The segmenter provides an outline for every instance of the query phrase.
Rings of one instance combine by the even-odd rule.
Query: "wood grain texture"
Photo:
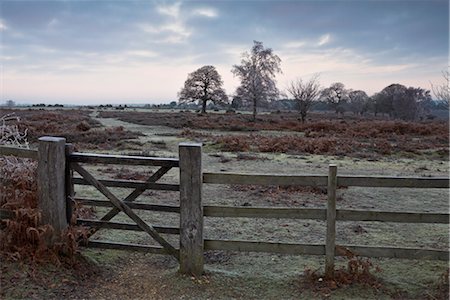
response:
[[[334,273],[334,264],[335,248],[336,226],[336,201],[337,179],[337,165],[330,165],[329,168],[328,182],[327,195],[327,211],[326,218],[327,222],[326,239],[326,243],[325,247],[326,251],[325,264],[325,275],[331,278]]]
[[[27,158],[35,160],[39,159],[38,158],[38,151],[36,150],[18,148],[7,146],[0,146],[0,156],[14,156],[22,158]]]
[[[285,175],[263,174],[247,174],[225,173],[215,173],[205,172],[203,175],[203,183],[214,184],[225,184],[248,185],[248,184],[255,185],[272,185],[283,186],[287,185],[308,186],[327,186],[327,177],[320,175]]]
[[[432,223],[449,224],[449,214],[431,213],[402,212],[378,211],[349,210],[339,209],[337,212],[336,219],[340,221],[376,221],[385,222],[408,223]]]
[[[179,146],[180,170],[180,273],[191,274],[195,276],[199,276],[203,274],[203,254],[204,250],[203,235],[203,217],[202,194],[202,145],[194,143],[181,143]]]
[[[66,174],[65,169],[66,165],[65,146],[66,141],[65,138],[49,137],[39,137],[38,167],[37,172],[38,194],[39,198],[38,205],[42,213],[42,222],[53,226],[54,234],[46,242],[50,244],[55,242],[60,238],[60,234],[68,225],[66,205],[65,178]]]
[[[125,230],[136,231],[143,231],[138,225],[129,223],[119,222],[113,222],[97,220],[77,219],[77,225],[87,226],[100,229],[100,228],[113,229]],[[158,233],[171,234],[179,234],[180,231],[179,228],[173,227],[153,225],[153,227]]]
[[[81,153],[75,152],[70,155],[68,159],[72,162],[87,163],[94,163],[111,164],[124,165],[161,166],[174,167],[178,167],[179,164],[178,159],[172,158],[164,158],[150,157],[136,156],[114,155],[101,154],[85,153]]]
[[[205,247],[205,250],[226,250],[230,251],[253,252],[264,252],[284,254],[297,255],[325,255],[325,249],[324,245],[310,244],[300,244],[284,243],[268,242],[254,241],[232,240],[215,240],[205,239],[204,243]]]
[[[392,177],[370,176],[338,176],[337,182],[338,186],[348,186],[371,187],[387,187],[410,188],[449,188],[449,178],[439,177],[434,178],[414,177]]]
[[[306,208],[294,208],[262,207],[243,207],[221,206],[204,206],[203,211],[204,216],[211,217],[234,217],[257,218],[276,218],[299,219],[307,219],[326,220],[326,209]]]
[[[171,254],[165,248],[161,247],[145,245],[127,243],[113,242],[97,240],[95,241],[90,241],[84,246],[90,248],[109,249],[135,251],[147,253],[158,254]],[[179,250],[174,250],[177,252]]]
[[[149,182],[147,183],[144,181],[120,180],[107,180],[99,179],[98,181],[103,185],[107,187],[115,187],[130,188],[134,189],[139,188],[156,190],[179,191],[179,184],[166,184]],[[74,184],[83,185],[92,185],[88,181],[79,177],[75,177],[72,179]]]
[[[336,256],[346,256],[341,254],[343,248],[353,253],[358,256],[369,257],[379,257],[394,258],[407,259],[430,260],[434,260],[449,261],[449,251],[433,249],[408,248],[392,247],[373,247],[354,245],[343,245],[341,246],[336,246]]]
[[[179,206],[153,204],[143,203],[125,202],[130,208],[135,209],[153,211],[166,212],[179,213],[180,211]],[[76,197],[75,200],[81,204],[102,207],[115,207],[110,201],[104,200],[93,199],[85,198],[80,198]]]

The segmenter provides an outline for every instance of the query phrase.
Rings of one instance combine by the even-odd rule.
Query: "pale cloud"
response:
[[[1,18],[0,20],[0,31],[6,31],[8,28],[5,23]]]
[[[284,45],[285,48],[299,48],[303,47],[308,44],[307,43],[306,41],[290,41],[292,42],[288,42],[285,44]]]
[[[210,18],[214,18],[218,17],[218,14],[216,10],[211,8],[200,8],[193,10],[193,14],[196,15]]]
[[[332,39],[331,35],[330,34],[326,34],[321,36],[317,39],[312,39],[294,40],[286,42],[286,43],[281,47],[291,49],[307,47],[320,47],[329,43]]]
[[[331,40],[331,36],[330,34],[326,34],[322,36],[321,36],[317,44],[317,46],[322,46],[328,44]]]
[[[48,28],[53,28],[57,27],[60,23],[60,21],[58,19],[54,18],[50,20],[47,25]]]
[[[156,7],[157,10],[160,14],[169,16],[174,18],[178,18],[180,16],[180,12],[181,2],[178,2],[171,5],[160,5]]]
[[[133,50],[125,52],[125,54],[132,56],[142,57],[149,58],[157,57],[158,55],[158,53],[152,51],[146,50]]]
[[[156,7],[157,12],[162,15],[168,17],[168,20],[163,22],[159,24],[138,24],[138,27],[143,31],[153,35],[157,35],[153,38],[153,42],[160,43],[178,44],[185,42],[192,35],[192,31],[187,25],[181,13],[181,2],[178,2],[171,5],[160,5]]]

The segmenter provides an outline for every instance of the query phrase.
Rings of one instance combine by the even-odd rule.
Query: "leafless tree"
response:
[[[345,112],[344,111],[344,105],[348,100],[348,98],[349,90],[345,89],[345,85],[339,82],[331,84],[331,86],[322,90],[321,97],[325,99],[330,106],[334,109],[336,114]]]
[[[240,86],[236,89],[236,96],[240,97],[243,102],[250,102],[253,108],[253,120],[256,120],[257,107],[269,101],[278,97],[279,92],[276,86],[275,75],[282,72],[280,66],[281,60],[278,56],[274,54],[272,48],[264,48],[263,43],[261,42],[255,41],[250,53],[246,52],[242,54],[241,65],[234,65],[232,71],[234,75],[240,78],[241,82]]]
[[[363,114],[369,110],[369,99],[370,99],[366,93],[364,91],[360,90],[356,90],[354,91],[350,91],[348,95],[348,105],[351,111],[355,114],[363,115]]]
[[[6,104],[6,107],[11,108],[13,108],[15,106],[15,102],[12,100],[7,100],[5,104]]]
[[[314,103],[318,98],[320,94],[321,89],[319,81],[319,75],[315,74],[312,78],[307,81],[304,81],[300,78],[294,81],[290,82],[287,88],[288,93],[291,94],[295,101],[301,117],[302,123],[304,123],[307,115]]]
[[[433,93],[437,99],[440,103],[442,107],[446,107],[447,109],[449,108],[450,96],[450,73],[448,69],[442,72],[442,73],[444,80],[444,84],[440,85],[432,85],[431,84]]]
[[[223,104],[228,103],[228,98],[225,91],[222,87],[223,83],[221,77],[214,66],[206,65],[189,74],[187,79],[184,84],[184,86],[178,95],[179,99],[179,103],[198,102],[202,105],[201,113],[206,113],[206,106],[208,101],[211,101],[216,104]]]

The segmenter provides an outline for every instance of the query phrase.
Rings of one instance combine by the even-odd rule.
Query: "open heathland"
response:
[[[298,154],[310,154],[343,155],[357,157],[367,157],[385,155],[393,155],[404,157],[447,158],[448,154],[449,133],[448,122],[441,121],[413,122],[396,121],[370,117],[368,119],[354,116],[339,118],[332,114],[315,114],[306,123],[302,123],[297,113],[282,113],[262,114],[253,122],[250,115],[242,114],[197,114],[190,112],[158,113],[152,112],[125,112],[101,111],[100,117],[117,118],[123,121],[141,125],[160,126],[166,126],[179,129],[187,129],[180,134],[187,137],[217,143],[222,151],[247,151]]]
[[[137,138],[140,134],[139,132],[133,132],[125,130],[121,127],[103,128],[99,122],[89,117],[89,111],[77,110],[65,110],[21,109],[0,109],[0,116],[9,115],[11,114],[20,118],[20,121],[11,122],[11,125],[17,125],[20,131],[27,133],[28,142],[35,143],[39,137],[46,136],[50,136],[65,137],[69,143],[74,143],[77,148],[82,149],[105,149],[109,150],[122,148],[124,141]]]

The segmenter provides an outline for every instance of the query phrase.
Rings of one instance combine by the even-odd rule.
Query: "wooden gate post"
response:
[[[66,163],[65,168],[65,177],[66,211],[66,215],[67,221],[69,224],[72,222],[72,218],[74,201],[74,196],[75,196],[73,180],[72,181],[73,175],[73,169],[70,168],[70,162],[68,158],[74,151],[74,145],[69,143],[68,142],[65,146]]]
[[[66,139],[58,137],[39,137],[38,154],[38,189],[39,201],[38,206],[42,212],[42,223],[52,225],[54,232],[53,237],[47,242],[51,244],[60,238],[60,234],[68,225],[66,214],[65,179],[65,170],[66,166],[65,157],[65,147]]]
[[[325,263],[325,277],[332,277],[334,274],[335,245],[336,227],[336,201],[337,179],[337,166],[333,164],[329,165],[328,183],[327,196],[328,194],[327,205],[327,223],[326,244],[325,248],[326,252]]]
[[[179,143],[179,150],[180,184],[180,272],[197,276],[202,275],[204,266],[203,257],[204,248],[203,233],[203,217],[202,194],[202,144],[196,143]]]

